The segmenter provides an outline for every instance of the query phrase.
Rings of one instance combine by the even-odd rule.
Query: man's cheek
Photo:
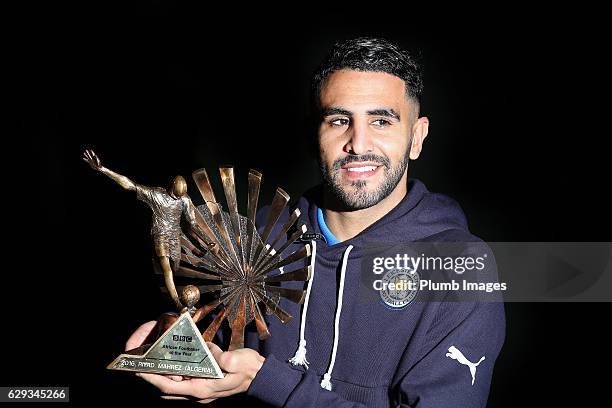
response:
[[[333,165],[334,161],[334,155],[330,151],[328,146],[320,144],[319,147],[319,153],[321,162],[325,165],[328,170],[332,170]]]

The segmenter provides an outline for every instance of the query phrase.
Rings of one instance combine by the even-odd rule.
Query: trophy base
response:
[[[211,353],[189,313],[185,312],[181,314],[173,324],[150,346],[142,346],[119,355],[107,368],[113,370],[183,376],[205,378],[223,378],[223,373]]]

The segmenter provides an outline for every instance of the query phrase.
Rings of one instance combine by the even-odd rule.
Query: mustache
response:
[[[385,156],[376,155],[369,153],[371,154],[355,155],[349,155],[345,157],[338,159],[334,161],[332,166],[332,170],[336,171],[341,169],[341,167],[347,164],[355,162],[374,162],[379,163],[388,169],[390,168],[390,160]]]

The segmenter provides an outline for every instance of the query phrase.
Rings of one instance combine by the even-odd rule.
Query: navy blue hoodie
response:
[[[295,318],[283,325],[275,316],[266,316],[272,336],[267,340],[259,342],[255,332],[247,332],[246,345],[259,351],[267,359],[248,390],[247,394],[275,407],[480,407],[486,405],[494,364],[502,346],[505,332],[503,303],[459,302],[414,302],[399,310],[387,307],[381,302],[363,302],[362,261],[365,251],[372,243],[389,244],[423,241],[479,241],[468,230],[465,216],[457,203],[447,196],[429,192],[423,183],[410,178],[406,197],[393,210],[352,239],[330,246],[323,240],[317,240],[312,283],[304,326],[304,338],[308,367],[289,363],[300,343],[300,327],[303,306],[281,299],[281,306]],[[317,218],[317,211],[321,196],[319,187],[298,200],[297,206],[301,212],[301,221],[310,233],[321,233]],[[451,346],[459,350],[468,362],[478,365],[473,368],[447,355]],[[338,315],[341,270],[345,266],[341,311]],[[290,215],[288,208],[271,235],[275,235]],[[258,225],[265,225],[267,207],[258,213]],[[297,242],[284,253],[290,253],[304,243]],[[329,371],[327,389],[320,384]],[[334,338],[337,342],[335,359],[333,355]],[[336,317],[338,321],[338,331],[334,330]],[[476,371],[473,385],[471,371]]]

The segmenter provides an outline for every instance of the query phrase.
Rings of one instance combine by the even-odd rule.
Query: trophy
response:
[[[103,166],[98,156],[91,150],[86,150],[82,158],[95,170],[109,177],[125,189],[136,192],[137,199],[148,204],[153,213],[151,232],[156,257],[153,261],[155,273],[163,276],[164,285],[161,289],[171,297],[177,312],[168,312],[159,317],[154,341],[123,353],[108,365],[107,369],[209,378],[222,378],[223,374],[205,343],[212,340],[225,320],[231,329],[229,351],[244,347],[244,331],[247,324],[254,322],[260,339],[266,340],[270,335],[262,310],[274,315],[284,324],[293,317],[279,305],[281,297],[300,304],[304,301],[305,290],[283,287],[281,283],[290,281],[307,282],[311,277],[311,267],[307,266],[285,273],[282,268],[297,263],[308,265],[311,252],[308,244],[283,257],[283,252],[305,232],[305,226],[294,227],[301,211],[295,209],[277,234],[271,238],[272,232],[289,201],[289,196],[282,188],[277,188],[261,235],[255,225],[262,174],[254,170],[249,170],[247,216],[239,215],[233,167],[224,165],[219,169],[228,211],[224,211],[215,196],[205,169],[195,170],[192,175],[205,203],[196,207],[187,193],[187,184],[183,176],[176,176],[168,189],[143,186]],[[201,332],[196,324],[213,311],[217,313],[211,323]],[[190,281],[183,285],[175,285],[175,278]]]

